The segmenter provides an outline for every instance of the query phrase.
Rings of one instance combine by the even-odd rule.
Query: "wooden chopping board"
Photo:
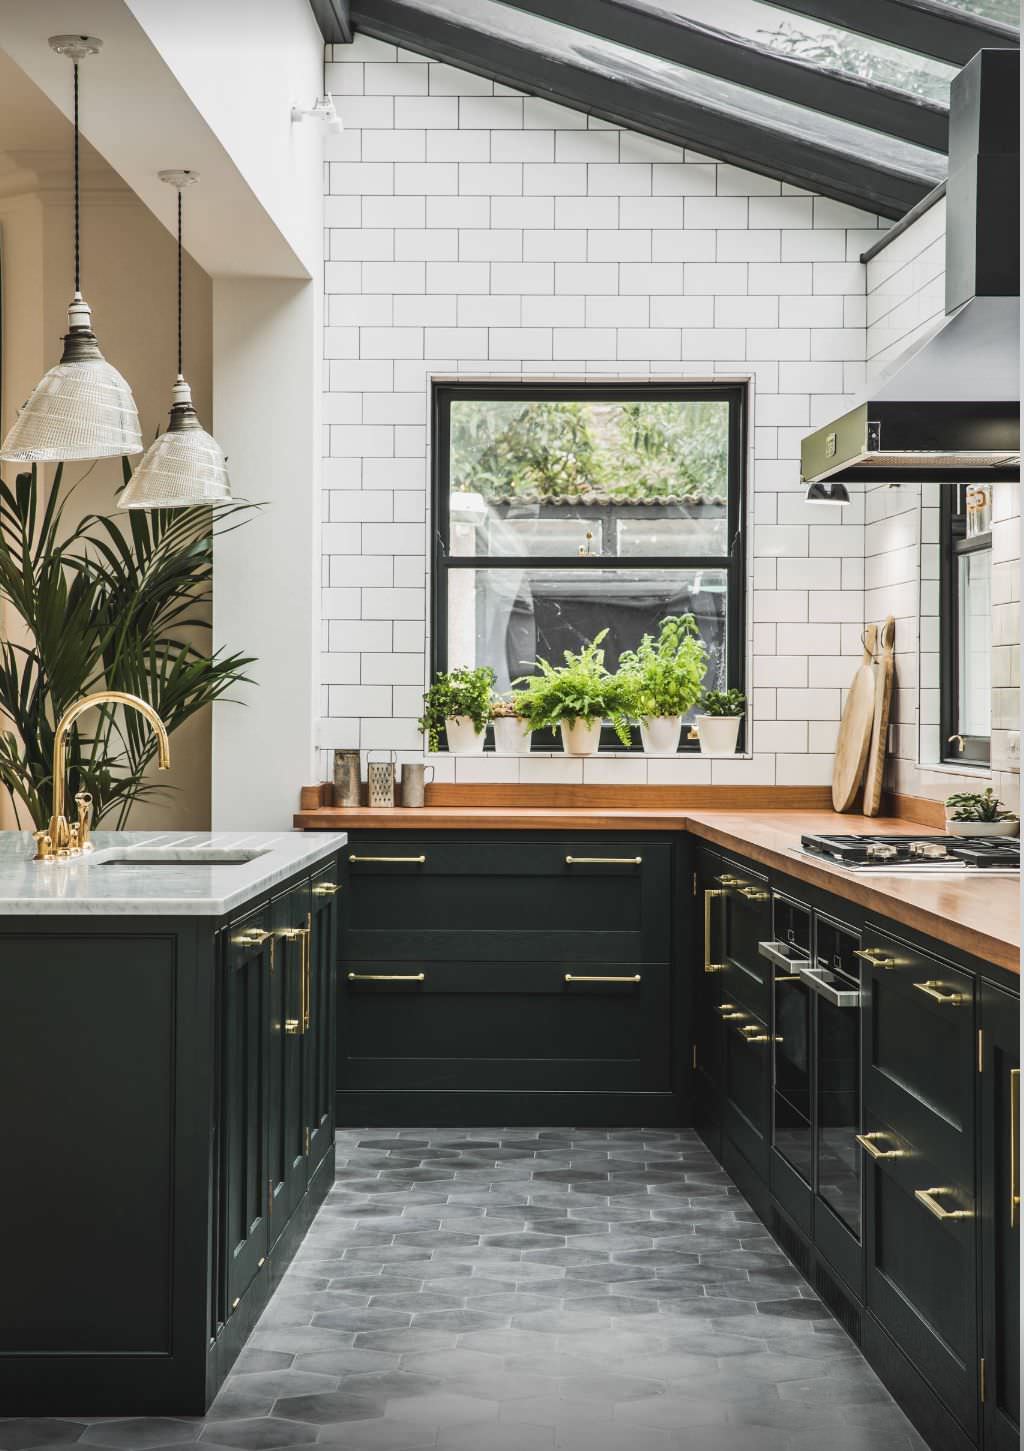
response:
[[[876,625],[868,625],[864,632],[864,657],[851,683],[843,712],[837,741],[832,780],[833,807],[838,812],[850,811],[855,800],[862,780],[870,746],[875,712],[875,672],[873,664],[877,633]]]
[[[863,805],[863,815],[876,816],[880,810],[887,745],[894,672],[894,655],[895,621],[893,616],[888,616],[878,638],[879,653],[874,666],[875,680],[874,715],[866,770]]]

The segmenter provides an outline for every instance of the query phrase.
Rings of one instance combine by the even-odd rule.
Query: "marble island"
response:
[[[62,861],[34,862],[34,844],[31,832],[0,832],[0,917],[44,914],[68,916],[140,915],[217,917],[232,912],[261,892],[269,890],[340,850],[347,838],[339,832],[313,836],[299,832],[261,832],[165,833],[99,830],[93,835],[94,851]]]

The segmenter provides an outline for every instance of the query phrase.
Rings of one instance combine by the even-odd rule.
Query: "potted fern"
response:
[[[518,695],[508,696],[496,696],[492,699],[490,713],[494,733],[495,751],[501,754],[528,754],[531,749],[532,730],[529,720],[520,712]]]
[[[627,693],[621,676],[611,674],[605,666],[602,642],[608,632],[606,628],[577,653],[563,651],[564,665],[556,666],[541,658],[537,659],[538,674],[514,682],[523,687],[517,697],[517,707],[533,731],[545,728],[560,729],[564,751],[571,756],[591,756],[599,750],[602,722],[610,719],[620,740],[627,748],[630,744]]]
[[[672,755],[678,750],[683,718],[700,697],[702,681],[706,671],[706,647],[699,637],[694,616],[670,616],[662,620],[657,640],[645,633],[636,651],[624,651],[620,657],[619,670],[628,696],[630,712],[639,722],[644,751],[649,754]]]
[[[952,835],[971,837],[1014,836],[1019,832],[1019,819],[1014,813],[1005,808],[990,786],[981,793],[956,793],[945,799],[946,830]]]
[[[424,711],[418,722],[419,728],[427,737],[430,751],[439,751],[441,731],[445,732],[449,752],[453,754],[476,754],[483,751],[486,731],[490,717],[491,697],[496,674],[489,666],[473,668],[460,667],[449,672],[439,672],[423,696]]]
[[[746,703],[744,694],[736,688],[724,691],[706,691],[701,695],[696,723],[701,753],[713,755],[731,755],[735,753],[740,723],[744,715]]]

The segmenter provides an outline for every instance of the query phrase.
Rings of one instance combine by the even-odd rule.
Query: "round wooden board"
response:
[[[833,808],[838,812],[848,811],[855,801],[863,776],[871,740],[875,711],[875,671],[870,663],[860,665],[851,684],[841,722],[837,742],[832,781]]]

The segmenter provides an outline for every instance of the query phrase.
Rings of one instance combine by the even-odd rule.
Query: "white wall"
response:
[[[348,129],[328,144],[326,289],[322,680],[318,742],[324,749],[343,746],[388,747],[411,756],[422,749],[415,724],[428,667],[428,396],[432,375],[749,378],[752,390],[749,645],[752,652],[753,758],[745,761],[602,759],[441,759],[438,770],[461,779],[828,782],[843,693],[859,654],[863,609],[863,494],[844,512],[805,503],[799,480],[799,439],[863,383],[866,279],[859,255],[887,224],[877,217],[619,128],[359,36],[353,46],[335,47],[327,81]]]

